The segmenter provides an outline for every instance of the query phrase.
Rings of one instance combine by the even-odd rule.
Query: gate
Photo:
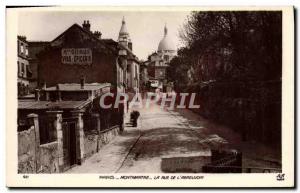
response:
[[[68,169],[76,164],[76,132],[77,120],[74,118],[63,118],[62,126],[63,136],[63,146],[64,164],[64,170],[68,170]]]

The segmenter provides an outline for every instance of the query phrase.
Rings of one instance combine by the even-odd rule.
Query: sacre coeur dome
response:
[[[164,31],[164,35],[163,39],[159,42],[158,49],[158,51],[175,51],[176,49],[172,40],[168,35],[167,32],[167,28],[165,25]]]

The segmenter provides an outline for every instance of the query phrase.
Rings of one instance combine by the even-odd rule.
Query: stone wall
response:
[[[22,131],[18,133],[18,173],[57,173],[61,172],[59,166],[59,151],[58,141],[56,141],[36,146],[36,142],[35,137],[35,130],[34,125],[27,130]],[[116,126],[109,129],[101,131],[99,133],[95,130],[85,131],[83,136],[84,138],[83,142],[84,142],[83,158],[87,158],[99,151],[105,145],[112,141],[115,136],[119,134],[119,126]]]
[[[58,163],[58,142],[56,141],[53,142],[41,145],[40,146],[40,165],[41,165],[38,172],[41,173],[57,173],[59,172]]]
[[[229,127],[241,134],[243,140],[252,140],[259,141],[271,146],[281,147],[281,80],[273,80],[271,81],[237,81],[225,82],[218,81],[192,87],[188,87],[180,92],[196,93],[195,103],[200,105],[200,109],[190,109],[193,111],[200,114],[206,118],[213,120]],[[189,104],[190,97],[186,97],[186,105]],[[179,99],[176,103],[179,104]]]
[[[35,142],[35,133],[34,128],[33,126],[28,129],[29,130],[23,130],[25,131],[18,132],[18,173],[35,173],[36,171],[36,161]]]
[[[100,135],[97,134],[97,131],[85,131],[84,138],[84,158],[88,158],[89,157],[100,150],[103,146],[107,144],[111,141],[113,140],[113,138],[119,134],[119,127],[117,126],[100,132]]]
[[[113,138],[119,134],[119,126],[116,126],[112,128],[107,130],[101,131],[99,136],[99,140],[98,149],[102,148],[102,147],[110,142]]]
[[[85,132],[84,139],[84,158],[90,157],[92,155],[97,152],[97,144],[98,136],[97,131],[92,130],[94,131]]]

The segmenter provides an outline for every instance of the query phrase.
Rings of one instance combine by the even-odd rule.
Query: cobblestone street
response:
[[[96,154],[86,160],[83,165],[74,167],[66,173],[161,173],[161,159],[165,157],[172,157],[210,155],[210,150],[221,147],[228,148],[232,148],[243,152],[243,166],[252,167],[270,167],[270,163],[276,164],[280,163],[280,152],[275,152],[271,149],[255,142],[242,142],[240,136],[228,128],[220,126],[202,118],[198,115],[187,109],[177,109],[173,110],[161,109],[158,104],[152,104],[149,109],[140,109],[141,117],[137,128],[132,127],[127,123],[124,132],[115,138],[112,142],[108,144]],[[129,116],[127,115],[125,122],[129,122]]]

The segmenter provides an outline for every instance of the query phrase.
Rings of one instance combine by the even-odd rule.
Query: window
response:
[[[123,71],[124,70],[120,69],[120,82],[123,83]]]
[[[29,65],[26,65],[26,76],[28,77],[32,77],[32,73],[29,68]]]
[[[50,117],[46,116],[48,115],[42,114],[38,117],[39,124],[40,136],[40,144],[44,144],[52,142],[57,140],[57,137],[56,128],[54,124],[54,121],[48,118]]]
[[[26,56],[28,56],[29,52],[28,54],[28,48],[26,46],[25,51]]]
[[[117,81],[119,85],[123,84],[124,80],[123,79],[123,71],[120,67],[117,72]]]
[[[169,60],[169,56],[168,55],[164,55],[164,60],[168,62]]]
[[[135,78],[138,78],[138,72],[136,64],[135,67]]]
[[[24,77],[25,77],[25,64],[23,63],[21,63],[21,76]]]
[[[24,47],[22,42],[20,46],[21,53],[24,53]]]
[[[20,74],[20,70],[21,72],[20,67],[19,61],[17,61],[18,68],[18,72],[17,72],[19,76]]]

